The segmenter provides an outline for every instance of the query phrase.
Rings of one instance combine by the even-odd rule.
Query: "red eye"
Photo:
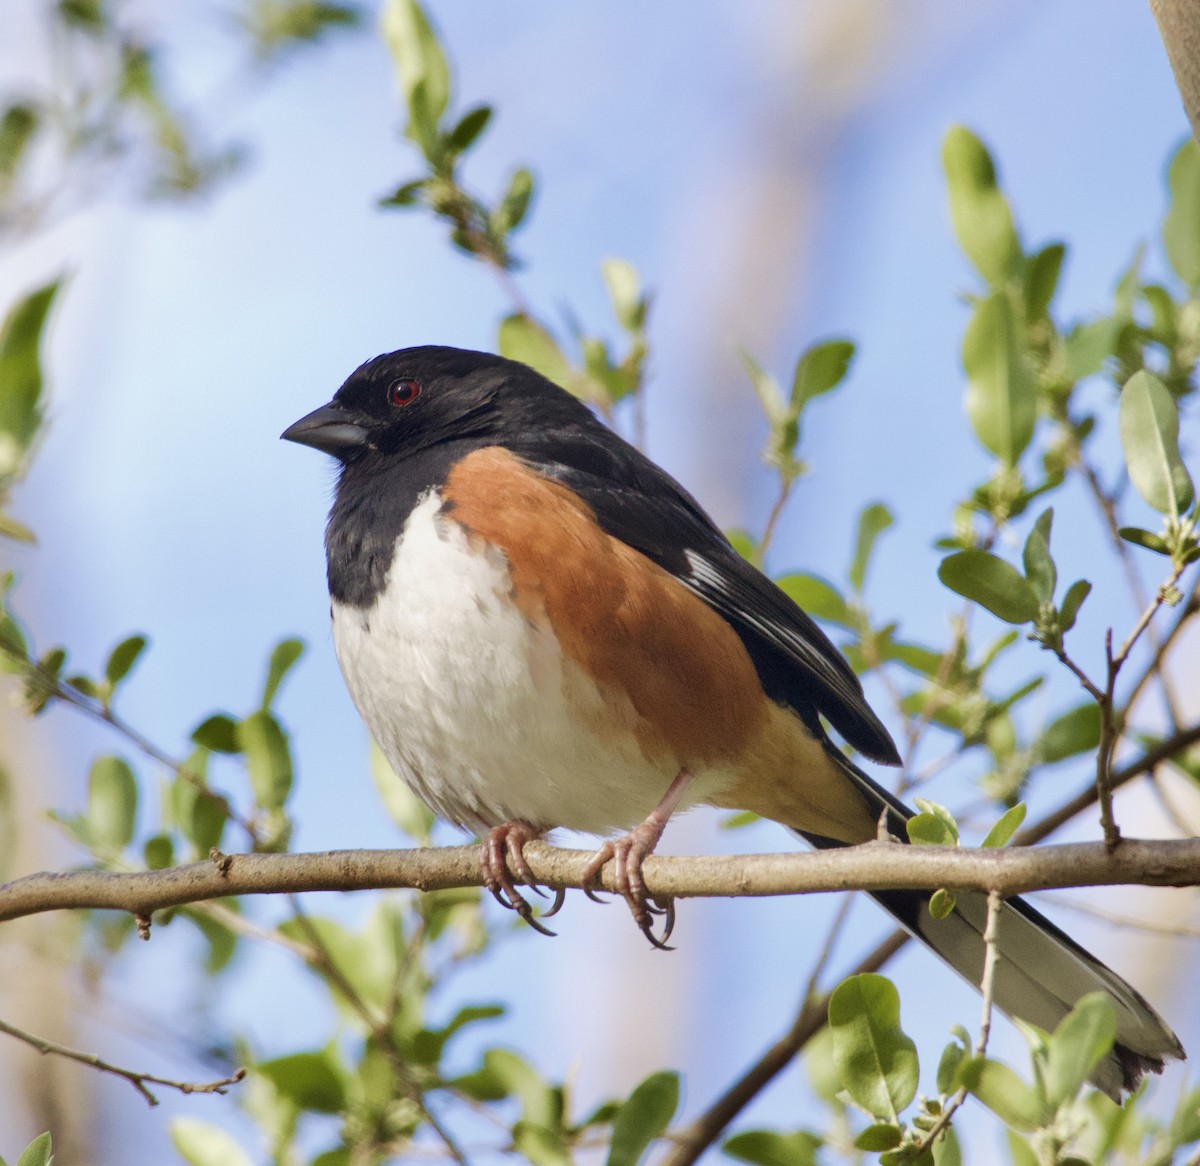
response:
[[[388,391],[388,400],[391,405],[401,407],[409,406],[421,394],[421,386],[418,381],[411,379],[402,379],[392,384]]]

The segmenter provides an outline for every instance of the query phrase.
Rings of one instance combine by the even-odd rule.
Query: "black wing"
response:
[[[843,656],[811,618],[778,587],[738,554],[693,497],[665,472],[608,430],[528,433],[517,450],[541,472],[573,489],[592,507],[602,528],[667,570],[726,619],[746,645],[768,696],[789,706],[816,728],[815,712],[825,716],[847,742],[870,759],[887,764],[900,764],[893,740],[864,698],[861,684]]]

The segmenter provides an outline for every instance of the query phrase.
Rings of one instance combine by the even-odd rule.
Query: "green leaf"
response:
[[[238,740],[241,750],[245,755],[251,785],[257,805],[266,810],[278,810],[283,807],[291,790],[293,777],[291,757],[287,736],[278,722],[269,712],[259,710],[238,724]]]
[[[31,544],[36,542],[36,536],[31,528],[20,522],[10,515],[0,513],[0,535],[17,541]]]
[[[1169,391],[1156,377],[1143,370],[1130,377],[1121,391],[1119,410],[1119,428],[1127,466],[1134,485],[1146,501],[1161,513],[1172,516],[1179,515],[1190,506],[1193,498],[1193,484],[1181,458],[1178,445],[1179,421],[1177,406]]]
[[[42,421],[43,375],[40,356],[43,331],[49,311],[60,286],[60,281],[54,281],[28,295],[12,308],[0,329],[0,482],[18,476]]]
[[[817,1166],[816,1151],[823,1145],[823,1140],[812,1133],[801,1130],[785,1134],[771,1130],[753,1130],[736,1134],[725,1141],[722,1148],[725,1154],[735,1159],[759,1166]]]
[[[855,1148],[870,1152],[879,1152],[893,1149],[900,1145],[903,1138],[903,1130],[900,1125],[889,1122],[876,1122],[863,1129],[853,1141]]]
[[[1012,1166],[1041,1166],[1041,1161],[1028,1142],[1012,1129],[1006,1129],[1005,1134]]]
[[[1052,603],[1057,582],[1056,566],[1050,552],[1050,540],[1054,509],[1048,507],[1036,520],[1024,546],[1023,557],[1025,575],[1040,603],[1045,604]]]
[[[191,734],[191,739],[194,743],[212,751],[227,754],[236,754],[242,752],[238,734],[238,722],[226,714],[214,714],[201,723]]]
[[[944,1048],[939,1061],[936,1078],[938,1093],[944,1097],[958,1089],[958,1072],[967,1055],[967,1048],[964,1042],[956,1040],[949,1043]]]
[[[794,573],[782,577],[775,582],[796,604],[809,614],[819,619],[849,628],[854,627],[854,617],[843,598],[834,586],[819,576],[808,573]]]
[[[497,208],[490,218],[492,228],[500,237],[504,237],[521,226],[527,215],[534,191],[534,177],[528,169],[519,168],[512,175],[508,187]]]
[[[1007,1124],[1022,1132],[1032,1132],[1044,1124],[1047,1116],[1035,1091],[1017,1076],[1012,1069],[1000,1062],[984,1058],[970,1058],[959,1070],[959,1081],[986,1106]]]
[[[1046,317],[1058,285],[1060,273],[1066,250],[1062,243],[1051,243],[1031,257],[1026,269],[1024,290],[1027,322],[1033,323]]]
[[[1023,327],[1016,317],[1009,294],[997,290],[978,303],[964,335],[962,350],[963,367],[968,379],[966,406],[969,419],[979,441],[1007,467],[1014,467],[1033,437],[1037,407],[1036,382],[1027,352],[1027,343]]]
[[[499,330],[499,351],[504,357],[525,363],[562,388],[571,389],[573,380],[571,367],[556,342],[547,330],[529,317],[522,314],[513,314],[502,320]]]
[[[995,822],[981,843],[982,848],[1000,848],[1007,844],[1025,819],[1027,812],[1026,803],[1020,802],[1010,808]]]
[[[492,107],[485,105],[480,105],[467,112],[459,121],[448,135],[446,144],[449,150],[455,154],[460,154],[470,148],[483,132],[489,123],[493,113]]]
[[[1163,240],[1167,256],[1173,268],[1186,285],[1194,290],[1200,287],[1200,148],[1190,135],[1174,155],[1169,168],[1170,206],[1163,225]]]
[[[1037,618],[1039,607],[1037,596],[1031,584],[1011,565],[989,552],[970,548],[943,559],[938,569],[938,577],[946,587],[979,604],[1004,621],[1015,624],[1029,622]]]
[[[954,846],[958,844],[959,834],[957,823],[953,816],[947,808],[935,802],[918,797],[915,801],[920,812],[912,817],[906,824],[910,841],[916,844]]]
[[[17,1162],[17,1166],[52,1166],[53,1159],[52,1155],[51,1136],[50,1132],[44,1132],[36,1137],[23,1151]]]
[[[512,1128],[513,1144],[515,1151],[534,1166],[573,1166],[573,1160],[561,1130],[540,1125],[522,1119],[517,1121]]]
[[[525,1060],[509,1050],[492,1048],[486,1051],[483,1058],[486,1069],[503,1083],[506,1095],[520,1098],[524,1120],[536,1126],[556,1128],[561,1124],[562,1093],[553,1087]]]
[[[143,854],[146,865],[149,870],[155,870],[166,869],[174,864],[174,845],[170,836],[161,833],[148,838],[143,847]]]
[[[1082,996],[1050,1037],[1042,1075],[1048,1104],[1054,1110],[1075,1097],[1099,1061],[1112,1049],[1116,1035],[1116,1015],[1114,1005],[1106,993],[1098,991]]]
[[[931,916],[936,920],[942,920],[948,918],[954,911],[956,904],[956,894],[944,888],[939,888],[931,895],[928,906]]]
[[[347,1100],[344,1076],[333,1052],[328,1049],[314,1052],[298,1052],[256,1064],[255,1071],[270,1080],[277,1090],[295,1103],[300,1110],[331,1114],[338,1113],[346,1108]]]
[[[885,977],[873,974],[860,974],[843,981],[831,995],[829,1003],[829,1022],[833,1037],[834,1058],[843,1086],[855,1101],[874,1117],[895,1122],[916,1094],[919,1067],[915,1045],[900,1027],[900,1000],[894,985]]]
[[[380,20],[386,46],[390,52],[414,122],[420,120],[425,124],[409,135],[420,141],[423,148],[429,144],[420,137],[437,127],[449,104],[450,80],[448,64],[438,39],[422,7],[414,0],[388,0]]]
[[[650,1144],[665,1132],[679,1105],[680,1093],[679,1073],[663,1071],[652,1074],[639,1084],[617,1112],[614,1122],[607,1166],[637,1166]]]
[[[971,131],[960,125],[947,132],[943,145],[943,163],[947,179],[951,218],[955,233],[963,250],[984,279],[992,286],[1001,286],[1014,274],[1021,256],[1021,251],[1008,202],[998,187],[994,165],[986,147]]]
[[[1038,747],[1040,757],[1045,763],[1052,764],[1082,753],[1094,750],[1099,747],[1101,728],[1100,706],[1093,700],[1088,700],[1059,717],[1048,725],[1040,736]]]
[[[963,1160],[961,1150],[954,1127],[950,1125],[934,1142],[932,1148],[933,1166],[962,1166]],[[923,1162],[919,1159],[915,1166],[923,1166]]]
[[[858,530],[854,554],[849,573],[849,577],[855,593],[861,593],[863,589],[868,565],[875,543],[879,535],[893,525],[894,521],[893,515],[887,506],[881,503],[873,503],[862,510],[859,517]]]
[[[785,400],[780,386],[777,380],[764,370],[748,352],[739,348],[738,355],[750,379],[765,416],[773,430],[792,415]]]
[[[423,179],[418,179],[401,184],[391,195],[381,197],[378,201],[378,205],[385,208],[404,208],[416,205],[419,201],[421,193],[426,189],[429,180]]]
[[[136,779],[130,766],[121,758],[114,756],[102,756],[95,761],[90,771],[88,785],[87,826],[93,845],[102,849],[117,851],[123,850],[130,842],[133,836],[138,797]]]
[[[186,1118],[175,1118],[169,1124],[171,1140],[180,1156],[191,1166],[253,1166],[252,1160],[245,1150],[227,1133],[218,1127],[196,1119]]]
[[[305,645],[302,640],[293,638],[280,641],[273,650],[271,655],[260,708],[266,712],[272,704],[283,680],[305,650]]]
[[[110,686],[115,687],[130,673],[149,642],[144,635],[137,634],[125,639],[113,649],[105,665],[105,676]]]
[[[0,193],[7,194],[24,160],[28,155],[28,148],[37,133],[40,119],[38,109],[33,105],[19,101],[7,107],[0,121]]]
[[[1060,631],[1064,633],[1074,627],[1079,609],[1084,601],[1090,593],[1092,586],[1087,580],[1078,580],[1068,588],[1059,610],[1058,623]]]
[[[1065,351],[1068,377],[1074,382],[1098,373],[1102,368],[1106,359],[1112,355],[1122,328],[1122,320],[1110,316],[1079,324],[1070,330],[1065,337]]]
[[[834,339],[810,347],[799,358],[794,372],[790,400],[793,409],[800,411],[814,398],[830,391],[843,381],[848,372],[856,351],[853,342],[843,339]]]
[[[1127,526],[1119,528],[1118,533],[1123,540],[1165,556],[1171,556],[1171,546],[1160,536],[1140,528]]]
[[[644,324],[645,302],[643,298],[641,279],[635,267],[626,260],[612,258],[604,261],[601,266],[602,275],[617,319],[623,328],[630,332],[638,332]]]

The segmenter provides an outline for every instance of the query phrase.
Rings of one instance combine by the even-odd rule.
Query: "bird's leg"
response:
[[[509,871],[509,863],[517,877],[536,893],[542,895],[536,884],[536,879],[523,854],[523,847],[527,842],[540,839],[545,832],[522,820],[513,820],[489,829],[483,841],[481,851],[481,864],[486,888],[501,905],[517,912],[526,923],[541,933],[550,936],[555,934],[538,921],[531,906],[516,889]],[[544,912],[545,918],[554,915],[563,904],[565,893],[561,888],[555,891],[554,901],[549,911]]]
[[[689,770],[681,769],[662,798],[645,820],[628,833],[603,843],[584,869],[583,888],[590,898],[596,898],[591,886],[599,876],[604,866],[610,859],[614,861],[614,881],[618,891],[626,901],[639,928],[655,947],[665,949],[674,925],[675,911],[672,899],[656,906],[651,904],[642,875],[642,863],[655,849],[671,816],[677,808],[693,777]],[[655,915],[665,915],[662,937],[655,936],[653,929]]]

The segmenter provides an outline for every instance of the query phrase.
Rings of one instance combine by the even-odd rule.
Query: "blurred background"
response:
[[[1157,271],[1166,161],[1188,128],[1149,9],[1079,0],[929,5],[910,0],[837,0],[526,6],[430,3],[458,76],[457,103],[494,102],[498,115],[470,170],[471,183],[491,192],[518,162],[538,174],[540,195],[518,242],[520,291],[545,317],[611,327],[599,263],[612,255],[632,261],[653,293],[647,448],[726,524],[760,530],[774,494],[757,454],[765,432],[736,348],[785,379],[802,347],[829,334],[853,337],[860,349],[848,386],[808,414],[802,455],[811,463],[775,538],[770,566],[842,577],[862,505],[886,499],[899,519],[873,563],[868,595],[911,636],[940,642],[957,600],[936,582],[934,539],[948,530],[947,491],[987,475],[990,457],[968,437],[958,352],[970,274],[948,227],[939,143],[952,123],[966,123],[994,150],[1027,247],[1063,237],[1071,244],[1059,298],[1064,317],[1098,314],[1139,241]],[[137,174],[124,174],[0,252],[0,304],[63,272],[68,278],[48,339],[51,426],[14,511],[38,532],[39,546],[8,552],[36,644],[63,643],[92,670],[125,634],[144,630],[154,642],[123,698],[127,719],[173,749],[211,708],[245,711],[257,700],[269,645],[298,634],[310,647],[279,701],[299,757],[296,849],[395,845],[367,771],[367,737],[344,691],[331,648],[321,539],[333,465],[276,437],[289,422],[326,400],[358,363],[380,352],[425,342],[491,349],[508,299],[488,271],[452,251],[428,216],[381,212],[375,201],[419,169],[402,123],[393,66],[372,21],[251,78],[232,67],[235,28],[221,3],[127,4],[127,20],[172,47],[166,82],[215,138],[243,145],[244,165],[206,197],[181,204],[139,200]],[[516,932],[490,960],[454,981],[454,999],[511,999],[499,1037],[532,1052],[547,1074],[574,1073],[582,1105],[670,1064],[687,1069],[687,1107],[698,1110],[787,1025],[837,900],[683,903],[674,954],[650,951],[619,905],[603,909],[571,895],[554,941]],[[324,1037],[321,997],[283,953],[256,952],[208,999],[180,938],[136,946],[96,985],[55,964],[50,919],[0,940],[1,1015],[27,1027],[170,1076],[204,1076],[208,1018],[247,1032],[258,1053],[286,1052]],[[62,1162],[173,1161],[163,1112],[195,1115],[249,1135],[230,1099],[166,1097],[150,1111],[126,1084],[41,1059],[21,1045],[0,1045],[0,1076],[23,1084],[0,1097],[0,1154],[13,1154],[52,1119]],[[34,722],[6,719],[7,751],[29,819],[13,873],[65,866],[79,857],[34,807],[77,808],[90,759],[115,743],[66,709]],[[1050,913],[1135,983],[1194,1045],[1199,1025],[1182,943],[1124,934],[1074,913]],[[923,1055],[935,1058],[952,1023],[976,1025],[977,997],[922,951],[908,949],[891,967]],[[8,0],[0,42],[0,89],[46,84],[58,67],[38,0]],[[793,841],[772,825],[722,832],[713,813],[697,812],[667,832],[664,852],[790,849]],[[746,1116],[749,1124],[804,1122],[806,1089],[794,1068]],[[1108,908],[1182,920],[1195,910],[1191,893],[1105,892]],[[1094,650],[1104,625],[1129,626],[1125,589],[1098,581],[1080,636]],[[837,960],[849,967],[884,928],[882,914],[859,902]],[[1059,556],[1083,574],[1103,532],[1087,524],[1055,531]],[[370,898],[320,896],[312,910],[361,920]],[[1135,799],[1121,819],[1144,835],[1163,829],[1155,804]],[[1023,1066],[1023,1043],[1003,1024],[994,1049]],[[1073,686],[1056,679],[1034,714],[1063,708]],[[1053,805],[1086,780],[1080,767],[1044,796]],[[996,1140],[984,1125],[970,1161],[986,1163]]]

